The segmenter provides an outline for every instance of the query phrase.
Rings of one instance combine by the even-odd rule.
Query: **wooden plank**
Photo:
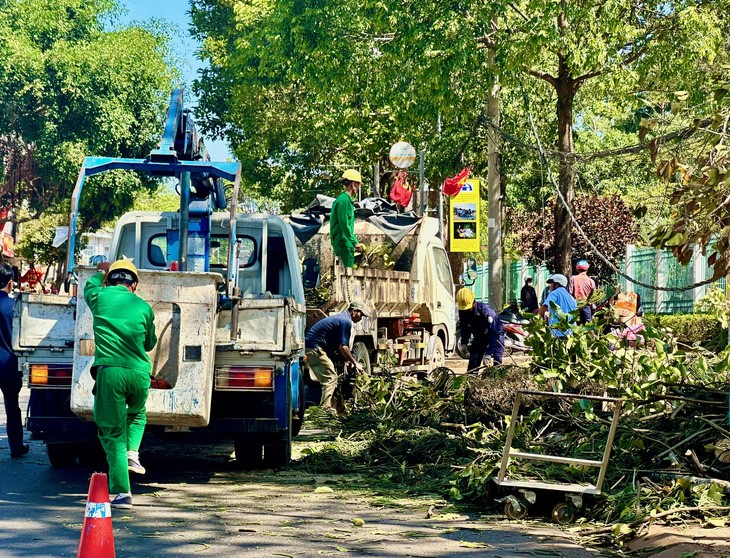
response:
[[[509,457],[514,458],[520,458],[557,463],[598,467],[602,466],[602,461],[581,459],[562,456],[557,456],[542,454],[524,452],[514,451],[509,451]]]
[[[567,464],[576,465],[583,465],[597,467],[601,467],[604,462],[600,461],[590,460],[540,454],[527,453],[523,452],[509,451],[509,457],[520,458],[524,458],[533,460]]]
[[[494,481],[501,486],[519,488],[552,490],[576,493],[596,495],[600,495],[602,492],[593,485],[570,484],[564,483],[547,483],[539,481],[535,481],[525,480],[521,481],[509,480],[500,480],[495,477]]]

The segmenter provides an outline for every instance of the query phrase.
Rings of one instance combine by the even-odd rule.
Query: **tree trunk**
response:
[[[574,174],[572,122],[573,118],[573,106],[576,90],[575,83],[570,73],[566,59],[563,55],[559,55],[559,70],[555,85],[557,96],[557,110],[558,136],[557,149],[562,154],[559,161],[559,188],[568,207],[572,212],[574,197]],[[572,222],[568,210],[559,198],[555,206],[555,272],[569,276],[572,265]]]

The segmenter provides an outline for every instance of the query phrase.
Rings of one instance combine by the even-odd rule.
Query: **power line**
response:
[[[576,218],[564,197],[548,163],[547,157],[542,146],[530,109],[528,96],[521,81],[520,83],[523,99],[528,118],[536,143],[536,147],[542,163],[547,167],[547,173],[550,180],[558,194],[559,199],[569,215],[573,223],[577,229],[591,248],[608,267],[631,283],[637,285],[654,290],[669,292],[682,292],[694,289],[709,284],[714,283],[716,279],[708,279],[691,285],[680,287],[662,287],[642,282],[630,276],[622,271],[601,252],[587,235]]]

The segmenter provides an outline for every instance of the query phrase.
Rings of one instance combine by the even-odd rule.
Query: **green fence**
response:
[[[669,251],[629,246],[626,252],[626,257],[619,267],[625,273],[640,282],[657,287],[681,287],[698,283],[710,277],[712,272],[705,255],[697,254],[688,265],[681,265]],[[724,277],[711,285],[707,285],[684,291],[667,291],[631,284],[622,276],[617,280],[625,292],[633,291],[640,294],[645,313],[690,313],[694,311],[696,303],[705,295],[711,286],[720,288],[727,293],[727,283]],[[514,299],[520,299],[520,291],[527,277],[532,277],[534,286],[540,298],[550,272],[544,265],[539,267],[528,265],[525,259],[519,261],[505,262],[503,277],[504,304]],[[476,282],[472,287],[479,300],[488,300],[488,266],[485,262],[478,270]]]

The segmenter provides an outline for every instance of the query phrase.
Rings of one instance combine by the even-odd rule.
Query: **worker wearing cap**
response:
[[[113,263],[103,262],[97,263],[97,269],[107,273],[98,273],[89,278],[84,289],[84,298],[93,315],[95,351],[92,373],[96,381],[94,388],[94,419],[98,427],[100,441],[105,451],[109,467],[109,487],[112,508],[132,508],[129,471],[144,474],[145,470],[140,463],[138,453],[146,423],[146,403],[150,382],[151,362],[147,352],[153,349],[157,340],[154,324],[154,313],[149,304],[135,294],[140,274],[130,260],[119,260]]]
[[[551,326],[558,322],[561,314],[565,315],[576,310],[577,306],[575,298],[567,291],[568,282],[567,278],[561,274],[553,274],[548,278],[547,283],[550,288],[550,291],[543,304],[538,310],[538,313],[544,320],[547,315],[549,325]],[[552,336],[558,338],[567,336],[571,332],[555,328],[551,328]]]
[[[481,367],[485,356],[490,355],[496,364],[501,364],[504,351],[504,331],[502,323],[497,314],[487,303],[475,300],[474,292],[467,288],[463,288],[457,292],[456,299],[459,316],[462,343],[465,347],[473,336],[472,344],[469,348],[470,354],[468,369],[473,370]]]
[[[340,357],[359,372],[363,371],[362,365],[356,361],[349,348],[352,324],[360,322],[363,316],[368,317],[361,304],[354,302],[349,305],[347,310],[316,322],[307,332],[305,338],[305,352],[308,365],[322,386],[322,392],[320,402],[320,408],[334,410],[335,406],[333,395],[337,385],[338,377],[333,360]]]
[[[354,261],[355,249],[358,244],[354,231],[354,200],[357,196],[362,183],[362,178],[359,172],[353,169],[347,169],[342,176],[344,190],[333,202],[330,215],[330,239],[335,255],[339,257],[344,267],[349,268],[354,267]]]
[[[568,291],[576,300],[580,308],[579,323],[584,324],[588,322],[592,319],[592,307],[588,302],[590,297],[596,289],[595,281],[587,275],[590,263],[583,259],[577,262],[576,267],[577,274],[572,276],[569,281]]]
[[[19,458],[27,454],[30,446],[23,441],[23,427],[21,410],[19,404],[19,395],[24,377],[18,366],[18,360],[12,348],[12,328],[14,308],[14,299],[10,296],[14,287],[14,272],[11,266],[3,262],[0,267],[0,391],[3,395],[6,418],[6,432],[11,458]]]

